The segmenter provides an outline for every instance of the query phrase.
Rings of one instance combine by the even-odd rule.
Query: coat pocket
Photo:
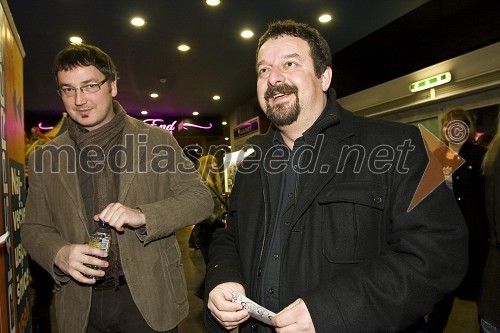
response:
[[[325,189],[318,197],[318,202],[321,208],[322,244],[323,255],[332,263],[353,263],[360,262],[368,258],[379,254],[381,250],[381,237],[387,186],[371,182],[352,182],[339,184]]]
[[[181,307],[187,300],[187,288],[184,270],[181,258],[181,255],[178,243],[174,242],[175,243],[166,250],[162,252],[166,263],[166,270],[164,273],[166,279],[169,292],[172,296],[172,300],[176,301]]]

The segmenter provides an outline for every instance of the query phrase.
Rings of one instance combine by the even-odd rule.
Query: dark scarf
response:
[[[113,101],[113,109],[115,115],[110,122],[95,130],[89,131],[72,120],[69,122],[68,129],[69,136],[73,139],[76,145],[81,152],[86,152],[81,159],[82,164],[79,169],[80,183],[85,204],[87,211],[89,232],[92,232],[96,227],[96,223],[91,219],[94,215],[99,213],[109,204],[117,201],[118,196],[119,174],[111,170],[107,161],[115,158],[117,145],[121,142],[122,132],[126,122],[126,113],[117,101]],[[118,277],[122,272],[116,230],[111,228],[112,233],[111,248],[108,258],[110,264],[106,272],[106,276],[114,276],[116,286],[118,282]],[[91,148],[92,146],[96,146],[102,149]],[[84,170],[92,170],[88,173]],[[101,161],[105,161],[103,166]]]

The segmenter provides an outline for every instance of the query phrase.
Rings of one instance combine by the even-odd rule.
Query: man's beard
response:
[[[298,89],[296,87],[285,85],[281,85],[277,86],[268,88],[264,96],[266,101],[266,114],[270,121],[277,127],[281,127],[289,125],[297,121],[301,111],[299,103],[298,93]],[[295,103],[290,106],[285,105],[285,103],[282,103],[271,106],[268,100],[277,94],[275,93],[281,93],[287,95],[294,94],[296,97]]]

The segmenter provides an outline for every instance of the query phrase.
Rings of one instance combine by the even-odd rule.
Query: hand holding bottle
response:
[[[98,220],[98,225],[90,235],[88,245],[95,248],[102,250],[106,252],[106,254],[109,253],[111,246],[111,231],[110,226],[101,219]],[[86,264],[87,267],[97,270],[105,271],[105,267],[90,264]],[[87,277],[95,280],[99,280],[103,278],[102,274],[97,275],[91,274],[93,275],[87,275]],[[104,259],[102,256],[100,259]]]
[[[107,252],[85,244],[68,244],[60,249],[56,255],[54,262],[57,267],[64,273],[70,276],[77,281],[86,284],[93,284],[96,280],[87,277],[84,275],[93,276],[104,276],[105,272],[99,269],[95,269],[85,265],[90,265],[96,267],[101,267],[105,268],[108,267],[108,261],[99,258],[105,258],[108,256]]]

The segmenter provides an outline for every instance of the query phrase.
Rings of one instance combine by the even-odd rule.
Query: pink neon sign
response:
[[[39,122],[38,126],[40,129],[41,130],[51,130],[55,127],[54,126],[50,126],[46,127],[42,126],[42,122]]]
[[[151,125],[159,127],[168,131],[169,131],[172,135],[174,130],[180,131],[189,129],[189,127],[198,128],[198,129],[207,130],[211,129],[213,127],[211,123],[208,123],[208,126],[203,126],[185,122],[182,121],[177,124],[177,121],[173,121],[172,123],[168,124],[163,124],[164,120],[159,118],[155,118],[157,119],[147,119],[143,120],[143,122],[151,124]]]
[[[163,124],[164,120],[159,118],[154,119],[146,119],[142,121],[151,125],[159,127],[169,131],[172,135],[174,130],[180,131],[185,130],[189,130],[190,127],[196,128],[204,130],[208,130],[213,127],[212,123],[208,123],[208,126],[203,126],[190,123],[181,121],[178,124],[178,121],[174,121],[169,124]],[[54,128],[54,126],[46,126],[48,127],[43,126],[42,122],[39,122],[38,127],[42,130],[50,130]]]

